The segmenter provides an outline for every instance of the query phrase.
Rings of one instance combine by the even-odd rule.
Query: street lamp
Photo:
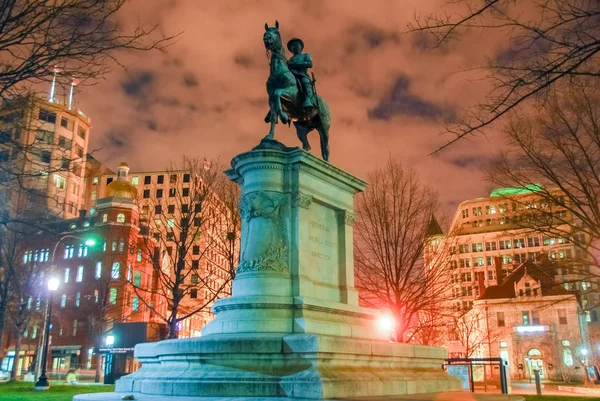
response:
[[[48,350],[49,346],[49,342],[51,323],[52,304],[53,294],[58,288],[60,283],[56,277],[53,277],[48,280],[48,314],[47,316],[44,334],[44,341],[42,353],[42,361],[41,374],[38,380],[35,384],[34,390],[49,390],[49,382],[46,374]]]
[[[52,274],[56,270],[55,259],[56,252],[60,243],[64,240],[68,238],[79,239],[83,238],[75,235],[64,235],[58,240],[54,246],[50,261],[50,271]],[[36,363],[35,375],[38,376],[40,375],[41,367],[41,360],[38,355]],[[86,246],[93,246],[97,244],[94,238],[86,238],[88,239],[83,239]],[[48,318],[48,305],[46,305],[43,318],[43,324],[44,328],[47,324]],[[39,348],[41,348],[45,341],[45,331],[40,337]]]

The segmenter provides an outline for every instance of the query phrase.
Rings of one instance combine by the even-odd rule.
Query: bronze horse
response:
[[[269,101],[270,110],[265,118],[265,122],[270,123],[270,130],[264,139],[274,139],[275,125],[279,118],[284,125],[292,121],[296,129],[297,135],[301,142],[304,150],[311,151],[307,136],[312,130],[316,129],[320,136],[320,140],[322,156],[325,161],[329,161],[329,131],[331,120],[329,109],[326,103],[320,96],[315,95],[317,107],[307,112],[303,107],[304,95],[299,89],[296,77],[289,69],[279,30],[279,25],[277,21],[274,27],[270,27],[266,24],[263,39],[265,47],[270,54],[269,62],[270,72],[266,85]]]

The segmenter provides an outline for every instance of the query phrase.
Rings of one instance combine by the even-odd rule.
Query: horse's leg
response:
[[[323,124],[323,122],[319,122],[317,129],[319,133],[320,137],[320,141],[322,156],[325,161],[329,161],[329,143],[328,145],[329,137],[329,124]]]
[[[270,128],[269,133],[262,139],[273,139],[274,137],[275,129],[275,125],[277,121],[277,114],[272,101],[270,101],[270,116],[269,114],[270,122]]]
[[[285,87],[284,89],[276,89],[274,92],[274,100],[276,103],[276,109],[277,113],[281,120],[283,124],[287,124],[289,120],[289,116],[283,110],[281,102],[281,97],[284,92],[286,92],[286,91]]]
[[[308,134],[312,129],[306,124],[302,123],[294,122],[294,125],[296,129],[297,135],[300,140],[301,141],[303,150],[308,151],[312,150],[311,149],[310,145],[307,138]]]

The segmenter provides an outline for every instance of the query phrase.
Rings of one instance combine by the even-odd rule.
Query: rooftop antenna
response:
[[[72,109],[74,93],[75,88],[78,84],[78,82],[73,76],[72,78],[70,90],[68,105],[68,109],[70,110]]]
[[[60,70],[56,65],[53,69],[53,78],[50,90],[50,93],[48,101],[51,103],[55,102],[54,101],[55,88],[56,84],[56,79],[57,75],[60,71]]]

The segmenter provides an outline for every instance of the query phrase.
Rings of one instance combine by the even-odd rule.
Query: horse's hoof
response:
[[[281,121],[283,124],[287,124],[289,122],[289,118],[287,114],[283,112],[282,112],[280,117]]]

